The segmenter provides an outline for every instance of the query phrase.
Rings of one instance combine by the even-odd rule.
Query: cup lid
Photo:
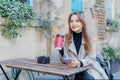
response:
[[[65,37],[61,34],[58,34],[55,36],[60,37]]]

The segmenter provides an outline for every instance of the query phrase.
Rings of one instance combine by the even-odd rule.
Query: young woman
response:
[[[68,65],[68,66],[73,67],[79,67],[91,65],[94,67],[80,73],[77,73],[74,78],[74,80],[86,80],[103,79],[108,79],[108,77],[105,72],[104,70],[99,64],[96,60],[96,54],[93,47],[92,43],[92,39],[89,35],[86,28],[86,24],[80,13],[74,12],[76,13],[71,13],[68,19],[69,29],[68,35],[67,33],[65,36],[65,40],[63,45],[63,49],[60,52],[63,54],[59,56],[61,57],[60,58],[62,62],[64,62],[64,58],[71,58],[73,59],[71,63],[69,64]]]

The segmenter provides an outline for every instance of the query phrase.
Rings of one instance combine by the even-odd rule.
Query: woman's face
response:
[[[78,18],[78,16],[76,15],[72,15],[71,18],[70,23],[70,27],[72,31],[76,33],[80,33],[82,30],[82,24]]]

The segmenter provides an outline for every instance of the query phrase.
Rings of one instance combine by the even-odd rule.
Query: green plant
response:
[[[120,60],[120,48],[118,48],[117,51],[116,58]]]
[[[118,32],[120,29],[120,23],[118,21],[114,20],[110,23],[110,25],[109,26],[111,31],[116,32]]]
[[[63,27],[63,24],[59,24],[61,20],[60,16],[58,15],[60,14],[57,7],[54,5],[54,2],[53,4],[51,0],[45,0],[45,2],[46,2],[48,6],[47,6],[47,10],[44,9],[46,6],[44,6],[45,4],[43,0],[41,3],[42,6],[40,7],[41,9],[39,13],[38,22],[38,26],[39,24],[38,29],[38,30],[42,32],[45,36],[47,38],[51,38],[52,36],[52,35],[51,31],[53,27],[57,28],[55,27],[60,28],[62,25]]]
[[[116,48],[112,46],[107,46],[109,47],[103,47],[101,53],[104,59],[107,60],[120,59],[120,53],[119,55],[120,50],[119,52],[120,49],[118,48]]]
[[[101,8],[97,5],[99,4],[95,4],[93,7],[93,8],[97,13],[100,9]]]
[[[96,2],[93,7],[93,9],[97,12],[99,12],[101,10],[99,4],[100,4],[105,1],[101,0],[96,0]]]
[[[1,29],[0,29],[2,33],[2,35],[8,38],[16,38],[17,36],[21,36],[19,29],[19,28],[23,28],[23,27],[25,28],[30,27],[31,24],[33,19],[34,19],[35,14],[34,11],[31,6],[26,4],[27,3],[23,3],[19,1],[4,0],[0,0],[0,16],[6,19],[4,24],[2,28],[1,26]]]

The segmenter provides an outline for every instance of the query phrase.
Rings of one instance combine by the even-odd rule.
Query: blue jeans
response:
[[[75,75],[75,79],[73,80],[95,80],[92,76],[87,73],[87,71],[83,71],[83,72],[78,73]]]

